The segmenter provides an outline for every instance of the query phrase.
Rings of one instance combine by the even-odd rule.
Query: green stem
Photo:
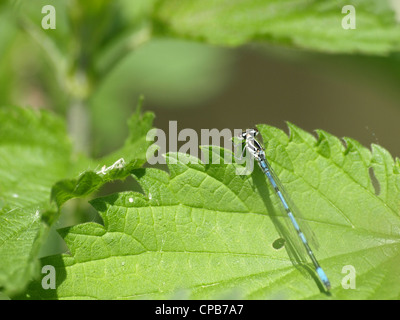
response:
[[[68,109],[67,110],[67,119],[68,131],[73,143],[74,149],[75,152],[89,155],[91,140],[90,135],[91,129],[91,125],[90,123],[91,119],[89,111],[88,100],[91,90],[86,71],[79,70],[69,79],[67,89],[71,97]]]
[[[75,153],[82,153],[89,156],[90,142],[90,116],[88,111],[88,107],[84,101],[78,99],[74,99],[71,103],[68,109],[67,114],[67,122],[69,135],[73,143]]]

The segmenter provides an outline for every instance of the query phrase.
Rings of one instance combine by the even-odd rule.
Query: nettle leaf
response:
[[[156,149],[156,144],[150,145],[154,135],[146,135],[151,130],[154,117],[152,112],[141,113],[141,107],[142,101],[140,101],[135,113],[128,121],[130,131],[130,135],[122,148],[103,158],[95,161],[91,161],[90,168],[97,168],[96,170],[88,169],[80,173],[79,178],[61,180],[54,185],[51,192],[51,197],[57,204],[60,207],[67,201],[73,198],[78,198],[87,196],[97,190],[107,182],[117,180],[122,180],[129,176],[134,168],[139,168],[146,162],[148,154],[154,153]],[[101,170],[98,166],[102,166]]]
[[[331,1],[305,0],[296,1],[288,0],[260,0],[256,1],[236,0],[189,0],[185,1],[169,0],[159,2],[154,15],[158,22],[162,32],[168,31],[177,36],[195,39],[218,45],[240,45],[250,42],[259,42],[276,43],[291,46],[327,52],[347,53],[358,52],[373,54],[382,54],[398,50],[400,45],[400,29],[390,1],[358,0],[350,2],[355,10],[356,29],[343,29],[341,20],[345,18],[344,24],[348,23],[346,16],[350,13],[342,13],[342,9],[350,3],[344,0]]]
[[[152,113],[141,114],[140,107],[130,121],[131,135],[122,149],[104,159],[92,160],[73,154],[63,121],[49,112],[17,107],[0,107],[0,276],[0,290],[11,296],[21,291],[32,278],[39,275],[39,251],[46,239],[50,227],[59,215],[59,207],[66,201],[75,197],[83,197],[97,190],[106,182],[127,177],[133,169],[141,166],[146,160],[146,149],[151,142],[146,141],[146,130],[150,130],[153,117]],[[118,157],[125,157],[123,161],[118,161]],[[58,206],[51,202],[52,198]]]
[[[151,168],[134,170],[133,174],[143,188],[143,194],[131,192],[119,193],[90,201],[102,217],[105,224],[87,223],[60,230],[71,253],[43,258],[42,265],[53,265],[56,271],[56,290],[43,290],[40,282],[32,283],[24,298],[95,299],[155,299],[184,297],[194,299],[225,298],[270,299],[384,299],[399,298],[400,279],[397,275],[399,256],[400,165],[381,147],[373,145],[372,152],[350,138],[344,139],[346,146],[337,138],[319,129],[317,138],[289,123],[290,137],[277,128],[263,125],[258,126],[266,144],[266,153],[271,163],[301,215],[300,224],[307,223],[319,243],[319,250],[314,251],[331,281],[332,291],[327,295],[308,266],[294,265],[292,248],[286,244],[283,248],[281,239],[290,236],[275,195],[258,166],[250,176],[237,175],[238,164],[204,164],[198,159],[184,154],[167,154],[169,173]],[[223,156],[223,150],[216,147],[203,148],[207,158]],[[345,289],[349,269],[355,271],[355,289]],[[376,177],[371,179],[371,169]]]
[[[69,142],[66,137],[64,125],[61,120],[44,111],[38,111],[16,107],[0,107],[0,262],[0,287],[7,293],[11,294],[23,288],[34,274],[38,274],[38,263],[37,256],[40,245],[44,240],[49,227],[57,216],[57,210],[50,205],[50,190],[53,183],[68,174],[71,148]]]

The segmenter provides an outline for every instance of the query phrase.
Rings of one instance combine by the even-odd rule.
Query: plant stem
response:
[[[74,152],[89,155],[90,143],[90,117],[86,103],[82,100],[78,99],[73,99],[68,109],[67,114],[67,118],[68,132],[71,139],[73,143]]]
[[[91,91],[86,71],[78,69],[68,83],[68,91],[71,96],[70,102],[67,111],[67,123],[69,136],[70,136],[73,143],[74,152],[89,155],[91,141],[90,137],[91,127],[90,123],[91,119],[89,112],[89,107],[87,102]]]

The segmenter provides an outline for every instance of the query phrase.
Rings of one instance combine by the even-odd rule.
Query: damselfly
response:
[[[240,139],[245,141],[245,147],[244,151],[247,150],[254,159],[256,159],[262,171],[264,172],[278,197],[285,211],[297,233],[297,234],[305,248],[305,249],[313,264],[316,272],[327,290],[330,290],[331,285],[325,273],[319,264],[314,254],[309,245],[307,240],[295,218],[292,212],[292,210],[288,203],[287,196],[285,196],[284,191],[280,187],[280,183],[277,177],[274,173],[269,163],[266,158],[264,149],[261,143],[255,138],[259,133],[257,129],[249,129],[241,133]]]

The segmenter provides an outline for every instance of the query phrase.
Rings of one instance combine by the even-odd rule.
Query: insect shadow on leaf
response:
[[[307,261],[303,253],[304,249],[298,241],[297,236],[292,234],[296,231],[290,227],[287,223],[282,223],[282,220],[287,218],[282,214],[282,210],[276,209],[272,203],[271,198],[271,193],[264,175],[258,168],[256,168],[251,176],[256,190],[261,196],[269,217],[274,225],[281,239],[284,239],[284,246],[293,265],[297,269],[306,277],[310,277],[311,276],[317,285],[320,291],[328,294],[321,283],[311,263]]]

